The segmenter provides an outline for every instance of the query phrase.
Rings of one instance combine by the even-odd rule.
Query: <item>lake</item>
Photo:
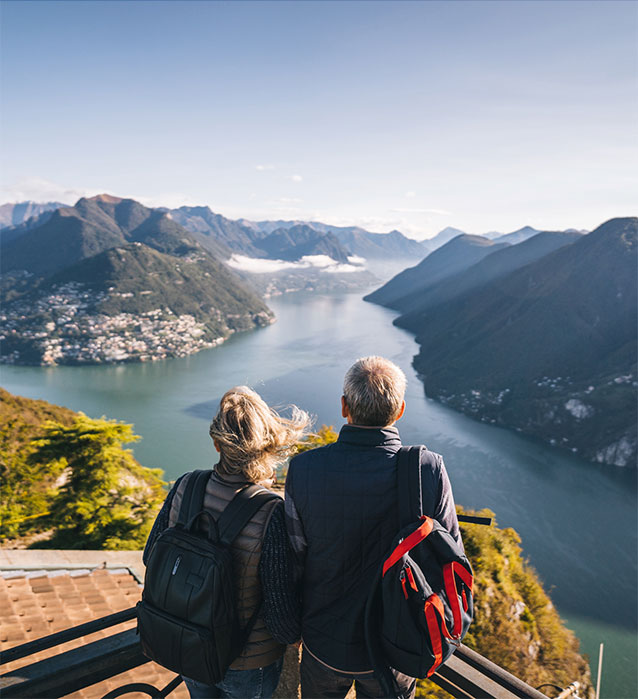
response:
[[[521,535],[524,552],[539,574],[564,619],[581,640],[581,649],[590,655],[595,684],[599,642],[606,643],[601,696],[610,699],[638,697],[636,621],[637,609],[637,563],[636,472],[592,464],[505,430],[473,421],[428,399],[410,363],[417,349],[412,335],[391,325],[396,313],[362,301],[360,294],[310,295],[299,293],[270,299],[269,304],[279,319],[270,327],[234,336],[221,346],[187,358],[150,363],[83,367],[1,367],[1,385],[13,393],[62,405],[95,417],[105,416],[133,423],[143,440],[134,446],[135,455],[145,466],[160,467],[171,480],[188,470],[213,465],[215,456],[207,427],[225,390],[240,383],[252,386],[271,404],[283,406],[293,402],[316,416],[316,425],[331,424],[338,428],[344,422],[339,413],[343,374],[357,357],[372,354],[384,355],[402,367],[408,378],[405,415],[398,424],[404,443],[422,443],[443,454],[457,502],[468,508],[494,510],[499,525],[514,527]]]

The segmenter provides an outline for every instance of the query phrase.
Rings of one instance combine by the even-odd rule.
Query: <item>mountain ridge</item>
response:
[[[16,227],[21,225],[32,219],[37,218],[43,214],[50,213],[56,209],[66,205],[59,202],[46,202],[40,203],[30,200],[20,202],[14,203],[7,203],[0,205],[0,230],[10,227]]]
[[[413,267],[404,270],[376,290],[365,296],[364,300],[395,309],[402,310],[398,304],[402,298],[408,295],[422,292],[442,280],[466,269],[487,255],[508,244],[499,244],[482,237],[465,234],[460,234],[426,256],[423,260]]]
[[[233,221],[211,211],[209,207],[183,207],[169,211],[173,216],[192,232],[213,236],[228,247],[232,252],[257,257],[267,257],[261,242],[276,232],[283,238],[285,231],[307,229],[311,229],[324,236],[331,233],[342,247],[353,255],[374,259],[381,259],[388,256],[407,259],[423,255],[424,249],[422,243],[407,237],[397,230],[386,233],[372,233],[356,226],[348,227],[335,226],[314,221],[293,220],[253,221],[244,218]],[[284,259],[289,259],[290,251],[286,251]]]
[[[542,257],[559,248],[574,243],[581,235],[577,233],[553,232],[542,232],[519,243],[505,246],[490,253],[473,265],[436,283],[424,290],[413,292],[395,301],[394,306],[402,311],[402,324],[409,324],[411,317],[423,313],[429,308],[458,296],[465,292],[506,275]],[[411,322],[416,322],[416,318]]]
[[[416,315],[399,316],[394,323],[415,332],[420,348],[413,364],[423,379],[427,394],[466,414],[509,427],[575,451],[591,460],[609,464],[635,466],[636,458],[636,262],[638,218],[610,219],[590,233],[511,273]]]
[[[200,247],[196,240],[187,231],[161,212],[145,207],[134,200],[100,196],[88,199],[82,198],[72,207],[65,207],[55,210],[49,219],[37,227],[27,231],[17,238],[7,241],[1,240],[2,258],[0,266],[2,273],[20,268],[37,275],[48,275],[56,272],[71,264],[113,247],[131,242],[142,242],[163,252],[182,252]]]

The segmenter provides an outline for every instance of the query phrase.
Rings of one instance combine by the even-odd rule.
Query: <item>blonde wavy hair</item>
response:
[[[238,386],[227,391],[221,399],[219,409],[210,426],[209,433],[219,448],[221,457],[216,469],[223,475],[242,475],[248,480],[255,483],[271,478],[274,473],[275,466],[294,453],[297,443],[308,431],[311,421],[308,414],[293,405],[291,419],[283,418],[264,401],[255,391],[245,386]]]

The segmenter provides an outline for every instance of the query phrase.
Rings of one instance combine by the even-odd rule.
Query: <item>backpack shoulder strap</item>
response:
[[[245,487],[237,493],[225,508],[218,521],[219,534],[221,543],[229,546],[255,514],[268,502],[273,500],[282,499],[280,495],[259,485],[254,484]],[[240,655],[246,644],[263,606],[262,599],[255,608],[245,627],[239,632],[233,642],[235,656]]]
[[[380,640],[381,636],[382,614],[382,599],[381,584],[383,563],[381,563],[368,594],[364,615],[364,636],[369,660],[374,672],[375,677],[379,682],[383,692],[382,696],[394,699],[404,699],[398,684],[385,659]]]
[[[412,446],[410,447],[402,447],[398,454],[397,472],[399,503],[399,511],[400,529],[422,516],[423,512],[422,493],[421,446]]]
[[[259,485],[250,485],[239,491],[225,508],[218,521],[221,542],[229,546],[241,531],[252,518],[266,503],[275,499],[282,499],[279,495]]]
[[[196,470],[191,473],[187,479],[178,516],[177,524],[184,526],[196,515],[203,509],[204,498],[207,484],[213,470]]]

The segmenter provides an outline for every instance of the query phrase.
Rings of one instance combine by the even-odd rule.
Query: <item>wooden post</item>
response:
[[[597,672],[597,676],[596,693],[595,695],[596,699],[600,699],[600,690],[602,670],[603,652],[604,647],[604,643],[601,642],[599,652],[599,659]]]

